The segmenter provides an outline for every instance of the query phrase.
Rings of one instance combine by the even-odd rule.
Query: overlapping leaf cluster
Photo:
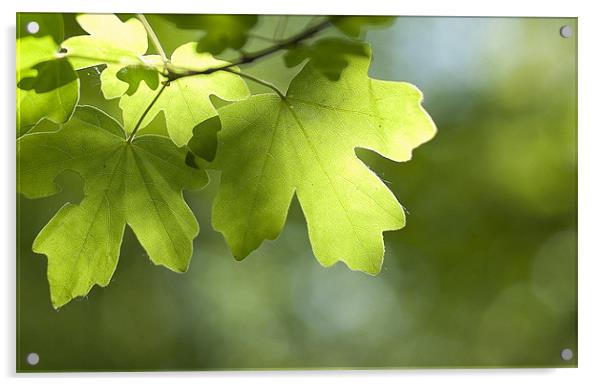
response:
[[[225,50],[241,50],[258,18],[253,16],[206,15],[165,17],[177,27],[204,31],[200,40],[181,45],[168,57],[162,52],[149,52],[149,38],[158,46],[145,18],[123,20],[114,15],[78,15],[77,21],[86,34],[63,39],[61,15],[20,14],[18,22],[17,73],[18,190],[29,199],[57,194],[56,177],[66,170],[76,171],[84,180],[84,199],[78,204],[66,203],[34,240],[33,250],[48,256],[48,279],[55,308],[89,292],[93,285],[107,286],[116,266],[125,225],[130,226],[153,262],[179,272],[186,271],[192,254],[192,242],[199,231],[198,223],[182,196],[182,189],[201,189],[209,180],[201,165],[223,172],[212,214],[213,227],[223,234],[236,260],[244,258],[266,239],[275,239],[283,229],[291,199],[296,195],[306,216],[310,241],[318,262],[327,267],[341,260],[352,269],[374,274],[380,271],[384,253],[383,232],[405,226],[403,207],[380,179],[355,156],[355,148],[368,148],[394,161],[409,161],[413,149],[433,137],[436,127],[421,106],[422,93],[410,84],[370,79],[367,74],[372,52],[362,41],[341,37],[315,38],[318,28],[300,39],[289,40],[232,63],[213,57]],[[286,66],[303,66],[284,94],[266,82],[249,76],[233,64],[244,64],[281,50]],[[76,70],[102,65],[101,90],[106,99],[119,99],[122,123],[93,106],[78,106],[79,82]],[[390,18],[334,17],[320,25],[332,24],[344,35],[357,39],[365,26],[391,23]],[[137,134],[159,116],[165,120],[168,136]],[[243,77],[273,88],[269,93],[251,95]],[[59,124],[56,131],[45,131],[34,126],[45,118]],[[209,96],[215,96],[229,104],[217,110]],[[26,26],[33,21],[41,28],[34,34],[28,34]]]

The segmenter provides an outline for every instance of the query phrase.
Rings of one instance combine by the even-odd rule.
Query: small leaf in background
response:
[[[84,199],[78,204],[66,203],[40,232],[34,242],[33,251],[48,256],[48,274],[52,303],[55,308],[61,307],[75,297],[86,295],[94,285],[107,286],[117,266],[125,224],[129,225],[148,254],[152,262],[178,272],[186,272],[192,252],[192,241],[199,232],[199,226],[192,212],[182,197],[182,189],[199,189],[208,182],[205,171],[188,167],[185,162],[186,150],[176,148],[168,138],[154,135],[139,136],[129,143],[120,124],[98,109],[87,106],[79,106],[71,119],[57,131],[26,134],[17,140],[18,190],[28,198],[40,198],[56,194],[60,190],[53,180],[66,169],[76,172],[84,179]]]
[[[193,154],[210,162],[214,160],[217,149],[217,137],[218,133],[221,129],[221,122],[218,115],[206,120],[193,129],[193,136],[188,143],[188,148]]]
[[[76,17],[78,24],[89,35],[80,35],[69,38],[61,45],[70,61],[77,70],[103,64],[107,67],[101,72],[101,89],[105,98],[110,99],[118,97],[127,91],[132,89],[132,85],[117,78],[117,74],[124,68],[130,66],[145,67],[151,67],[156,63],[148,63],[141,58],[148,51],[148,38],[145,28],[139,20],[131,18],[124,22],[113,14],[81,14]]]
[[[210,95],[214,95],[226,101],[236,101],[245,99],[250,95],[247,85],[238,75],[223,71],[217,71],[209,74],[184,77],[170,82],[148,112],[141,124],[141,128],[149,125],[157,114],[163,111],[169,135],[177,146],[184,146],[193,135],[193,129],[202,122],[218,114],[210,99]],[[151,88],[144,82],[140,82],[136,92],[130,95],[126,94],[121,97],[119,105],[123,112],[123,119],[126,132],[131,132],[151,101],[160,90]],[[176,49],[171,58],[171,63],[174,67],[185,68],[189,70],[201,71],[226,65],[229,63],[213,58],[209,53],[199,54],[196,49],[196,43],[188,43]],[[157,56],[147,56],[145,60],[158,60]]]
[[[141,82],[145,82],[146,86],[153,90],[157,89],[159,85],[159,74],[156,70],[143,66],[130,65],[119,70],[116,75],[118,79],[130,85],[126,91],[128,95],[134,94],[137,90]]]
[[[71,37],[62,43],[61,47],[66,49],[66,53],[76,70],[101,64],[114,65],[140,64],[140,57],[145,54],[148,48],[148,40],[146,31],[140,21],[134,18],[122,22],[115,14],[81,14],[76,17],[77,23],[90,35],[83,35]]]
[[[187,151],[185,159],[185,164],[192,168],[199,169],[201,168],[200,162],[197,162],[197,157],[191,151]]]
[[[322,265],[329,266],[341,260],[352,269],[374,274],[380,271],[384,254],[383,231],[400,229],[406,223],[403,208],[389,189],[355,154],[355,148],[367,148],[397,162],[410,160],[413,149],[432,138],[436,129],[431,119],[421,106],[422,93],[409,83],[374,80],[367,76],[369,56],[350,56],[348,65],[338,82],[332,82],[309,62],[290,84],[285,100],[274,94],[263,94],[220,108],[221,130],[218,135],[218,148],[214,166],[222,171],[220,186],[213,208],[213,227],[223,234],[236,259],[242,259],[259,246],[264,239],[275,239],[283,228],[292,196],[296,194],[307,220],[309,237],[315,256]]]
[[[22,90],[28,91],[33,90],[38,94],[46,93],[62,87],[71,83],[77,81],[77,75],[65,57],[60,59],[55,59],[38,63],[32,67],[31,76],[22,77],[17,83],[17,87]]]
[[[164,64],[159,55],[147,55],[140,57],[140,64],[119,65],[113,64],[107,64],[100,74],[101,88],[102,93],[105,99],[111,99],[118,98],[127,93],[131,95],[137,91],[142,80],[152,89],[156,90],[155,84],[159,84],[159,71],[162,71]]]
[[[338,38],[325,38],[316,41],[308,45],[304,44],[300,44],[288,50],[284,56],[285,65],[292,68],[305,60],[310,59],[314,68],[321,72],[329,79],[335,81],[339,79],[342,71],[347,67],[348,61],[347,56],[367,56],[368,52],[365,45],[361,42]]]
[[[391,16],[331,16],[330,19],[333,25],[342,32],[348,36],[354,38],[358,38],[367,28],[378,27],[387,27],[393,24],[396,18]]]
[[[171,14],[162,16],[173,23],[179,28],[205,31],[205,35],[200,39],[197,48],[198,52],[208,52],[214,55],[220,54],[225,50],[230,48],[237,50],[241,49],[247,41],[248,31],[254,27],[257,23],[258,17],[255,15],[185,15]]]
[[[17,18],[16,67],[17,88],[16,92],[17,106],[16,116],[17,122],[17,136],[25,133],[45,117],[57,123],[65,122],[72,114],[79,99],[79,79],[71,66],[66,60],[59,57],[59,43],[63,35],[63,21],[61,15],[51,14],[19,14]]]

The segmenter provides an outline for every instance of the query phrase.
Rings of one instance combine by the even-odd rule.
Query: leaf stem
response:
[[[127,140],[127,143],[131,143],[134,138],[135,135],[140,128],[144,119],[149,112],[152,107],[156,102],[164,90],[169,84],[169,82],[165,82],[159,90],[159,91],[155,96],[151,102],[147,107],[137,122],[132,132]]]
[[[159,55],[160,55],[163,62],[166,66],[169,62],[169,59],[168,59],[164,50],[162,47],[160,42],[156,34],[144,15],[142,14],[135,14],[139,21],[140,20],[148,34],[154,47]]]
[[[275,91],[282,100],[286,99],[286,96],[273,84],[269,82],[253,76],[249,74],[238,71],[231,68],[226,68],[222,71],[238,75],[244,78],[245,78],[269,88]]]
[[[142,114],[126,142],[131,144],[144,119],[156,102],[164,90],[171,82],[184,77],[214,73],[218,71],[223,71],[235,74],[274,90],[281,99],[286,100],[286,97],[274,84],[245,73],[243,73],[232,67],[250,63],[284,49],[292,47],[298,44],[302,41],[310,38],[331,25],[330,21],[326,20],[313,26],[309,27],[297,34],[282,40],[272,46],[263,49],[251,54],[243,54],[240,59],[222,66],[197,71],[184,69],[179,71],[171,64],[162,47],[157,36],[152,28],[143,14],[137,14],[136,17],[140,20],[148,34],[156,50],[160,55],[165,67],[167,74],[163,74],[167,79],[162,85],[158,92]]]
[[[252,39],[255,39],[272,43],[276,43],[281,41],[280,40],[257,34],[253,33],[248,33],[247,36]]]

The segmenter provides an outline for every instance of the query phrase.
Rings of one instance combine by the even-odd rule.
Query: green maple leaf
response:
[[[63,27],[62,17],[58,15],[32,14],[19,14],[17,20],[18,38],[16,44],[16,52],[17,88],[16,92],[17,106],[16,114],[18,135],[24,134],[44,117],[57,123],[64,122],[69,119],[79,99],[79,80],[73,68],[59,53],[59,46],[57,42],[62,39]],[[35,34],[30,34],[27,30],[27,26],[34,21],[39,29]]]
[[[143,25],[139,20],[132,18],[123,23],[115,14],[81,14],[76,17],[77,22],[88,35],[84,35],[72,37],[63,42],[61,46],[66,50],[66,54],[73,66],[77,69],[81,69],[93,66],[107,65],[101,74],[101,89],[104,96],[108,99],[119,97],[128,90],[128,83],[121,82],[117,77],[118,73],[128,66],[151,66],[142,59],[148,49],[148,39],[146,31]]]
[[[247,85],[238,75],[223,71],[217,71],[210,74],[183,77],[173,81],[164,89],[143,120],[141,126],[143,128],[152,122],[156,115],[162,112],[165,118],[168,134],[177,146],[184,146],[192,137],[194,128],[206,120],[218,115],[210,99],[210,95],[214,95],[224,100],[231,101],[238,101],[246,98],[250,95]],[[162,90],[158,84],[145,80],[138,83],[133,93],[127,93],[129,85],[121,80],[125,94],[121,97],[119,105],[123,112],[123,120],[126,131],[131,132],[148,106],[150,101]],[[175,67],[198,71],[224,66],[229,63],[214,58],[210,54],[204,53],[199,54],[196,49],[196,43],[188,43],[177,48],[172,55],[170,62]],[[146,56],[145,61],[161,67],[159,56]],[[115,95],[110,86],[105,86]],[[157,77],[162,76],[157,73]]]
[[[220,187],[213,207],[213,226],[223,234],[236,259],[243,259],[265,239],[276,239],[284,225],[289,205],[294,194],[298,197],[308,224],[308,232],[314,253],[321,265],[328,266],[342,260],[352,269],[374,274],[380,271],[384,254],[383,231],[399,229],[405,225],[404,210],[395,197],[378,177],[355,156],[354,148],[370,149],[392,160],[400,162],[409,160],[413,149],[433,137],[436,129],[431,119],[421,107],[422,93],[411,84],[370,79],[367,75],[369,57],[351,56],[338,82],[331,81],[309,62],[290,84],[285,100],[274,94],[261,94],[220,109],[221,128],[215,164],[222,172]]]
[[[208,181],[205,171],[188,167],[185,163],[186,151],[175,147],[168,138],[154,135],[141,135],[129,143],[120,124],[98,109],[87,106],[78,106],[72,118],[55,132],[36,132],[22,136],[17,142],[18,190],[28,198],[39,198],[56,194],[59,190],[54,181],[57,175],[67,170],[76,171],[84,180],[84,199],[78,204],[66,203],[40,232],[34,241],[33,251],[48,256],[48,277],[53,306],[58,308],[76,297],[86,295],[94,285],[107,286],[116,267],[125,225],[129,225],[148,254],[152,262],[178,272],[187,270],[192,251],[192,241],[199,231],[198,223],[182,196],[182,189],[199,189]]]
[[[74,36],[64,41],[61,45],[66,51],[70,61],[76,69],[80,69],[101,64],[114,65],[120,68],[126,65],[141,63],[141,56],[145,54],[148,48],[148,40],[146,30],[139,20],[132,18],[123,23],[115,14],[81,14],[76,17],[77,22],[88,35]]]
[[[140,21],[133,19],[123,22],[114,15],[79,15],[76,20],[89,35],[78,36],[67,39],[61,46],[67,50],[66,56],[77,69],[102,64],[107,65],[101,74],[101,89],[106,99],[121,98],[119,104],[123,112],[124,127],[127,133],[132,132],[149,104],[161,90],[161,83],[168,80],[161,75],[166,72],[166,66],[158,55],[144,55],[148,48],[148,40],[146,31]],[[160,112],[164,114],[169,135],[178,146],[184,146],[192,136],[194,128],[207,119],[218,115],[210,100],[210,94],[228,101],[236,101],[247,98],[250,94],[247,85],[238,75],[228,72],[219,71],[209,74],[181,78],[170,82],[145,116],[140,128],[145,128]],[[176,48],[170,60],[170,67],[201,71],[210,68],[223,66],[229,63],[214,58],[209,53],[198,53],[197,43],[189,43]]]

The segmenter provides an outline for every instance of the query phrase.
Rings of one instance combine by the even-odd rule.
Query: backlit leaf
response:
[[[128,84],[129,77],[125,76],[125,82],[117,79],[117,74],[125,68],[139,68],[151,65],[144,61],[142,57],[148,51],[148,38],[145,28],[139,20],[132,18],[123,23],[115,14],[81,14],[76,17],[77,22],[88,35],[75,36],[68,39],[61,45],[73,66],[78,69],[101,65],[107,65],[101,74],[101,89],[107,99],[119,97],[131,87],[137,87]]]
[[[145,54],[148,48],[148,41],[146,31],[140,21],[134,18],[123,22],[114,14],[83,14],[77,16],[76,20],[89,35],[74,36],[63,42],[61,46],[67,51],[67,55],[76,70],[101,64],[140,64],[140,57]]]
[[[154,90],[159,86],[159,76],[158,72],[150,68],[143,66],[128,66],[119,70],[115,75],[120,80],[128,84],[129,86],[125,92],[129,95],[135,94],[141,82],[145,82],[148,87]]]
[[[58,123],[68,121],[79,99],[79,79],[71,66],[65,59],[60,57],[58,41],[62,40],[63,28],[62,16],[53,14],[18,14],[17,20],[16,67],[17,88],[16,92],[17,108],[16,114],[17,122],[17,134],[21,135],[25,133],[41,120],[46,118]],[[35,33],[28,32],[28,28],[35,30],[29,23],[35,23],[37,29]]]
[[[220,109],[221,130],[218,135],[218,147],[215,164],[222,172],[220,187],[213,207],[213,226],[223,234],[235,257],[240,260],[259,246],[264,239],[275,239],[282,230],[293,194],[297,195],[307,221],[310,241],[315,255],[320,263],[327,267],[341,260],[352,269],[374,274],[380,271],[384,252],[382,231],[399,229],[405,225],[404,209],[382,181],[356,157],[355,148],[370,149],[392,160],[400,162],[409,160],[413,149],[432,138],[436,130],[433,122],[421,106],[422,93],[411,84],[370,79],[367,75],[369,58],[350,55],[348,65],[337,82],[330,81],[309,62],[290,84],[285,100],[274,94],[260,94]]]
[[[58,308],[76,297],[86,295],[94,285],[106,286],[110,281],[118,261],[123,234],[126,223],[133,230],[152,262],[178,272],[186,272],[192,252],[192,241],[198,233],[199,227],[194,215],[183,199],[181,189],[199,189],[207,183],[205,171],[189,167],[185,164],[186,150],[176,148],[167,137],[151,135],[138,136],[131,143],[126,140],[126,134],[120,124],[96,108],[79,106],[73,117],[57,131],[26,134],[17,140],[18,190],[28,198],[39,198],[56,194],[60,190],[53,180],[65,170],[77,172],[84,180],[84,199],[78,204],[66,203],[40,232],[34,241],[33,250],[48,256],[48,277],[53,306]]]
[[[149,111],[142,122],[141,128],[148,126],[158,113],[163,112],[169,135],[176,145],[181,146],[185,145],[191,138],[195,127],[207,119],[217,116],[217,112],[210,100],[210,95],[214,95],[224,100],[231,101],[237,101],[247,98],[249,94],[248,86],[238,75],[222,71],[218,71],[208,74],[184,77],[170,82]],[[147,107],[160,90],[159,86],[154,88],[145,82],[140,82],[136,92],[130,95],[127,93],[121,97],[119,104],[123,112],[124,125],[127,132],[131,132]],[[198,71],[223,66],[228,63],[217,59],[206,53],[200,55],[196,50],[196,43],[188,43],[176,49],[171,58],[172,66]],[[160,59],[156,56],[146,56],[145,60],[155,63]],[[112,94],[117,93],[111,89]]]

